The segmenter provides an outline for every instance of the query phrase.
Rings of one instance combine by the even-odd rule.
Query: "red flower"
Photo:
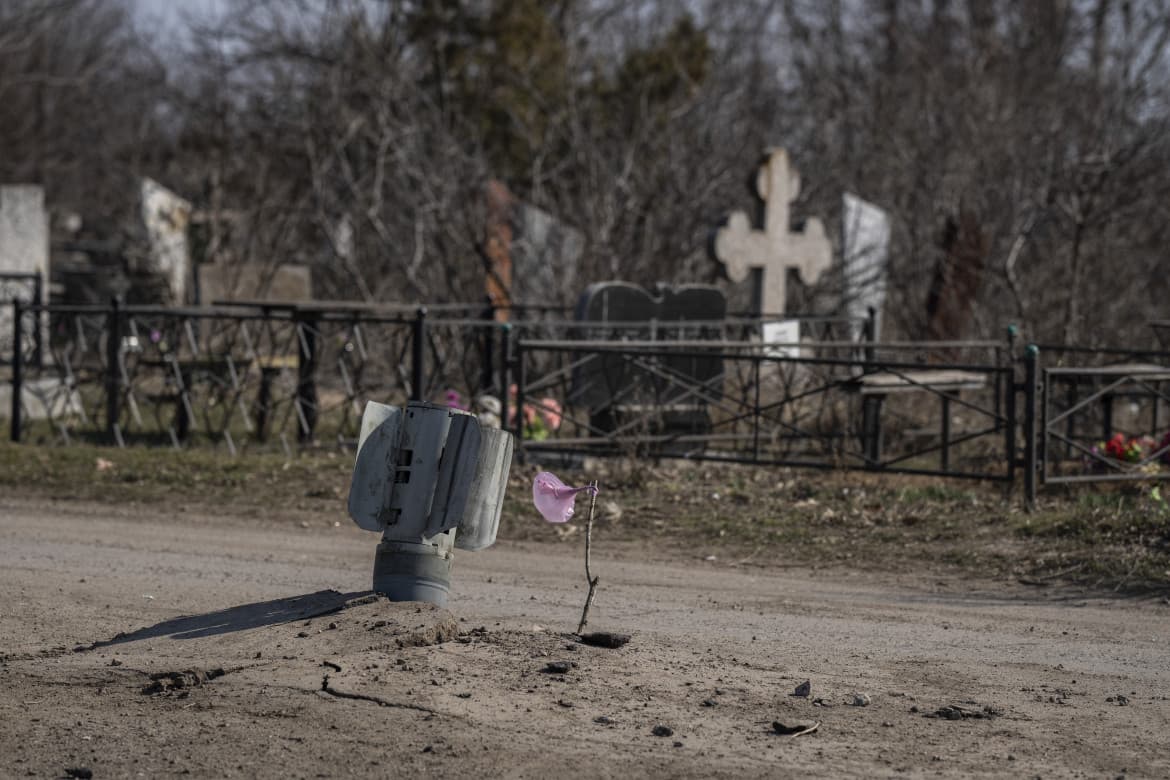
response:
[[[1127,446],[1124,434],[1118,432],[1105,444],[1105,450],[1108,455],[1118,460],[1125,460]]]

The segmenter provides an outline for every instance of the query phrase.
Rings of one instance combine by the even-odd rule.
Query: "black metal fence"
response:
[[[331,304],[224,304],[203,308],[144,306],[44,306],[18,300],[4,310],[13,318],[15,338],[8,351],[12,392],[9,435],[14,441],[87,439],[121,445],[131,441],[180,445],[199,440],[225,443],[233,452],[244,442],[253,447],[275,442],[284,447],[334,440],[344,443],[356,440],[364,401],[402,402],[412,398],[468,406],[478,395],[491,394],[508,406],[512,345],[522,338],[674,339],[691,336],[743,338],[760,324],[746,317],[708,323],[590,323],[563,319],[563,309],[552,306],[516,306],[507,308],[508,322],[500,322],[501,309],[480,304],[420,307]],[[813,333],[834,326],[826,318],[809,318],[803,326]]]
[[[1024,358],[1027,412],[1024,436],[1026,459],[1025,490],[1028,503],[1034,504],[1038,490],[1045,485],[1167,479],[1170,475],[1170,350],[1091,349],[1065,345],[1029,345]]]
[[[0,388],[9,385],[9,433],[12,441],[169,444],[178,447],[201,441],[223,444],[230,450],[354,443],[366,400],[396,403],[419,399],[468,407],[486,395],[496,400],[485,408],[516,434],[520,457],[567,460],[624,455],[923,474],[1012,483],[1021,469],[1029,504],[1046,484],[1160,478],[1170,475],[1170,352],[1033,346],[1019,354],[1014,333],[999,341],[877,343],[872,340],[872,321],[802,317],[797,343],[764,343],[758,316],[682,322],[578,322],[554,306],[511,307],[505,323],[499,310],[476,303],[422,307],[333,304],[225,304],[204,308],[141,306],[53,306],[38,304],[36,281],[25,277],[4,312],[11,335],[0,371]]]
[[[44,302],[44,281],[40,273],[0,272],[0,365],[9,364],[13,350],[13,341],[14,325],[11,319],[11,305],[18,300],[30,304]],[[30,358],[39,364],[43,358],[43,331],[34,327],[29,332],[34,350]]]
[[[458,375],[459,386],[475,388],[489,372],[478,364],[486,352],[484,344],[501,327],[484,319],[428,322],[427,311],[352,311],[302,307],[271,308],[227,307],[188,309],[113,304],[109,307],[31,306],[18,302],[13,305],[15,343],[11,352],[12,411],[9,420],[12,440],[50,437],[66,442],[78,437],[122,445],[128,441],[165,442],[178,446],[197,439],[222,441],[234,452],[243,440],[255,445],[275,440],[288,449],[294,439],[304,445],[318,438],[355,439],[365,399],[395,402],[429,397],[440,377]],[[38,321],[47,323],[49,359],[40,365],[33,357],[29,336]],[[466,337],[456,340],[440,338],[439,331],[455,323]]]
[[[1011,401],[1013,370],[1006,342],[875,343],[846,341],[775,344],[742,341],[628,342],[520,340],[516,343],[517,412],[508,420],[525,454],[554,453],[571,456],[642,455],[803,467],[861,469],[1010,481],[1014,472],[1015,405]]]

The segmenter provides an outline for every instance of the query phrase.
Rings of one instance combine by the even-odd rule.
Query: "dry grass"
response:
[[[597,540],[644,540],[761,565],[800,564],[853,567],[886,572],[945,569],[986,577],[1013,577],[1036,583],[1070,581],[1101,588],[1138,592],[1170,588],[1170,505],[1149,485],[1095,486],[1044,497],[1036,513],[1024,513],[1018,497],[1006,498],[1002,486],[854,472],[809,472],[784,469],[678,463],[598,461],[582,472],[561,473],[568,483],[599,478],[602,489]],[[205,448],[180,452],[164,448],[40,447],[0,444],[0,488],[8,495],[121,503],[172,505],[274,519],[315,514],[343,521],[352,458],[335,452],[309,452],[290,459],[276,453],[237,457]],[[514,466],[500,537],[579,543],[572,528],[543,524],[530,503],[531,478],[538,466]]]

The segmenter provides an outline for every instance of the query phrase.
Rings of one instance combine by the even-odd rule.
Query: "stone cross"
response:
[[[761,277],[756,295],[762,313],[779,314],[784,312],[786,303],[786,280],[788,268],[796,268],[805,284],[815,283],[832,262],[832,249],[820,218],[807,218],[802,232],[793,232],[790,227],[790,203],[798,197],[800,189],[800,176],[791,166],[785,149],[771,149],[766,155],[758,170],[756,181],[756,191],[764,206],[763,229],[754,229],[750,218],[742,211],[732,212],[725,226],[718,229],[714,237],[713,252],[715,259],[724,265],[728,277],[734,282],[742,282],[748,278],[750,270],[759,269]]]

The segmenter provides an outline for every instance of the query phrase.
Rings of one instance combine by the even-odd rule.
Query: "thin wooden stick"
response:
[[[587,623],[588,611],[594,599],[596,589],[600,578],[592,576],[590,568],[591,534],[597,496],[597,480],[590,484],[594,489],[591,493],[585,540],[585,571],[589,588],[579,624],[576,632],[579,636]]]

